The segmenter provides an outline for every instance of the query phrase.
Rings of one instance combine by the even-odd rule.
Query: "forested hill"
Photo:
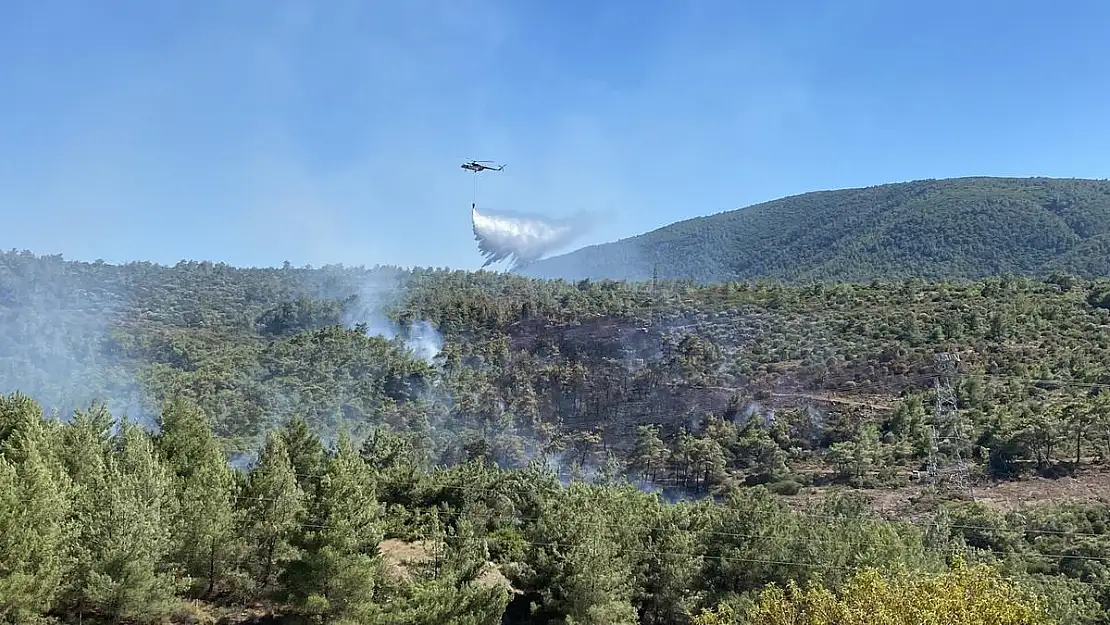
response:
[[[486,272],[344,268],[243,269],[205,262],[111,265],[13,252],[0,257],[0,622],[181,623],[254,623],[244,605],[283,615],[276,623],[744,625],[794,623],[791,610],[819,605],[825,614],[866,614],[879,605],[905,622],[1095,625],[1110,611],[1110,484],[1110,282],[1057,275],[1045,280],[1009,276],[964,283],[886,282],[828,285],[643,283],[546,281]],[[933,447],[934,357],[955,352],[962,361],[951,383],[961,423]],[[966,466],[978,503],[961,502],[968,492],[941,474],[939,493],[924,478],[930,457],[945,470]],[[790,583],[803,584],[806,595],[781,592]],[[94,399],[108,406],[76,412]]]
[[[803,282],[816,280],[857,281],[914,276],[928,278],[973,278],[1008,273],[1041,276],[1060,270],[1084,276],[1110,275],[1110,182],[1103,180],[971,177],[880,185],[874,187],[806,193],[705,217],[685,220],[635,237],[586,248],[541,261],[521,271],[533,277],[649,280],[655,268],[661,277],[709,282],[766,278]]]

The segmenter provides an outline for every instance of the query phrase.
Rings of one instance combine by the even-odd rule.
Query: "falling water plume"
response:
[[[486,260],[482,267],[507,259],[511,260],[510,270],[515,270],[539,259],[571,241],[585,231],[587,224],[585,218],[553,219],[540,216],[504,211],[491,211],[487,209],[482,214],[472,205],[472,221],[473,231],[480,251]]]

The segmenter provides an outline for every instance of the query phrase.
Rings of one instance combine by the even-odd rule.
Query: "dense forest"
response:
[[[1059,270],[1090,278],[1110,274],[1110,180],[975,177],[888,184],[864,188],[806,193],[678,223],[620,241],[585,248],[538,262],[522,271],[531,277],[648,280],[656,270],[661,277],[706,282],[768,278],[792,282],[821,281],[859,281],[911,277],[934,279],[979,278],[1006,273],[1044,277]]]
[[[893,623],[1103,623],[1110,603],[1110,512],[1104,502],[1045,491],[1028,503],[1034,485],[1080,483],[1085,494],[1095,491],[1110,453],[1110,282],[1060,273],[1041,279],[1006,275],[963,283],[894,279],[864,284],[825,284],[551,281],[482,272],[345,267],[242,269],[206,262],[111,265],[14,252],[0,255],[0,393],[0,547],[0,616],[15,624],[53,618],[68,622],[242,622],[274,612],[285,622],[372,623],[871,623],[862,615],[887,614]],[[939,443],[931,427],[938,400],[937,354],[959,356],[951,381],[959,427]],[[942,468],[962,467],[971,487],[928,479],[929,458]]]

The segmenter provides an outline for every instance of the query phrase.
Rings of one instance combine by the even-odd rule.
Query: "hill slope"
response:
[[[1109,394],[1110,346],[1110,280],[991,278],[965,284],[902,282],[827,285],[638,283],[541,281],[497,273],[394,268],[242,269],[205,262],[110,265],[0,252],[0,395],[19,390],[62,414],[95,399],[145,425],[160,424],[156,437],[113,424],[95,409],[63,425],[43,423],[34,401],[0,396],[0,559],[0,583],[50,565],[58,601],[38,600],[25,613],[118,615],[120,600],[88,592],[90,574],[114,580],[123,549],[145,567],[118,582],[150,623],[177,597],[198,611],[204,598],[227,611],[288,595],[291,611],[320,612],[323,585],[401,573],[357,595],[383,606],[379,622],[449,622],[463,610],[486,609],[482,623],[566,622],[567,603],[548,589],[600,588],[580,596],[624,601],[626,618],[598,611],[600,622],[629,622],[664,605],[694,612],[773,581],[839,580],[857,566],[906,567],[911,579],[963,554],[971,561],[998,556],[1008,571],[1046,589],[1070,623],[1093,625],[1110,607]],[[935,353],[958,352],[962,362],[954,385],[964,435],[931,445]],[[957,451],[970,462],[976,497],[993,507],[944,503],[922,478],[930,457],[951,468]],[[377,559],[436,546],[438,571]],[[508,578],[514,594],[481,594],[489,563]],[[664,501],[717,495],[722,505],[663,505]],[[219,460],[221,447],[250,476],[236,479]],[[654,625],[694,622],[679,612],[641,620]],[[865,502],[904,519],[893,524],[866,510]],[[411,348],[431,335],[432,349]],[[12,594],[0,590],[0,614]]]
[[[768,278],[790,281],[832,280],[851,281],[917,276],[928,278],[972,278],[1009,273],[1043,275],[1060,270],[1090,276],[1110,274],[1110,180],[972,177],[890,184],[873,187],[808,193],[680,222],[629,239],[585,248],[539,262],[522,271],[532,277],[648,280],[657,266],[660,277],[708,282]]]
[[[1076,463],[1094,454],[1110,455],[1110,394],[1090,395],[1091,388],[1110,387],[1110,282],[1060,277],[1044,282],[1018,277],[992,278],[966,284],[923,284],[911,281],[862,285],[709,285],[539,281],[499,273],[385,268],[243,269],[203,262],[183,262],[168,268],[141,262],[118,266],[72,262],[24,253],[0,253],[0,394],[21,391],[63,415],[97,400],[142,422],[152,422],[166,401],[185,396],[205,411],[217,433],[239,448],[296,415],[330,437],[342,420],[354,436],[383,425],[421,437],[429,455],[447,464],[481,451],[500,465],[516,466],[553,449],[582,464],[598,465],[611,452],[633,461],[640,426],[655,425],[667,445],[686,445],[683,432],[725,445],[723,472],[749,472],[751,451],[737,438],[754,413],[766,415],[788,430],[775,435],[793,471],[839,462],[830,445],[859,438],[861,424],[876,423],[890,452],[888,480],[919,466],[936,351],[957,351],[962,355],[961,409],[974,428],[983,472],[1008,475],[1070,457]],[[682,464],[652,471],[689,487]],[[727,432],[707,423],[710,417],[731,422]]]

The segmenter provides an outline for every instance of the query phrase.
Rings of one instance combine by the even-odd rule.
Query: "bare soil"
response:
[[[379,544],[379,550],[388,569],[400,578],[409,581],[413,578],[410,567],[424,564],[432,560],[432,547],[427,541],[407,542],[396,538],[384,540]],[[491,562],[487,562],[483,571],[473,582],[482,586],[492,586],[501,585],[511,592],[516,592],[512,587],[511,583],[505,576],[497,565]]]
[[[1005,512],[1048,503],[1110,504],[1110,466],[1086,466],[1069,476],[1054,478],[1027,476],[1020,479],[973,484],[969,499]],[[844,486],[820,486],[803,488],[797,495],[787,498],[793,507],[805,508],[834,493],[852,492],[869,500],[874,510],[888,517],[912,517],[935,507],[922,484],[915,483],[901,488],[855,489]]]

